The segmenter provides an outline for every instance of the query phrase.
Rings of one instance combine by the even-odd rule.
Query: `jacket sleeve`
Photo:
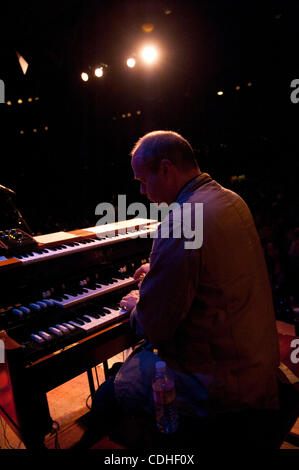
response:
[[[150,269],[143,281],[140,288],[140,299],[131,315],[131,325],[137,324],[137,330],[141,329],[154,346],[159,345],[164,342],[169,340],[174,334],[178,326],[186,316],[189,310],[195,296],[199,273],[200,253],[200,249],[189,249],[185,248],[185,238],[158,238],[154,241],[153,248],[150,259]]]

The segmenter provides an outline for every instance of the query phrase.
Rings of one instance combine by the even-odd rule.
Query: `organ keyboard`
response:
[[[34,237],[37,245],[19,250],[16,254],[7,253],[0,257],[0,280],[2,288],[0,308],[0,338],[5,345],[5,362],[0,365],[0,412],[22,439],[27,447],[37,447],[42,445],[45,434],[51,430],[52,423],[46,397],[46,392],[111,357],[136,342],[136,337],[129,327],[129,314],[119,306],[121,298],[133,288],[138,288],[133,276],[135,269],[148,258],[153,235],[158,225],[157,221],[146,219],[133,219],[112,224],[67,232],[62,232]]]

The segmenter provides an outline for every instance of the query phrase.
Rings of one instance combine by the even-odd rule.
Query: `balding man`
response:
[[[196,219],[197,203],[203,204],[203,242],[200,248],[186,248],[184,233],[179,237],[173,236],[172,218],[168,216],[161,224],[153,244],[149,265],[139,268],[135,274],[135,278],[143,278],[139,292],[135,291],[123,298],[121,304],[131,312],[131,326],[143,333],[175,375],[178,410],[182,415],[205,416],[251,409],[258,410],[278,408],[278,397],[276,373],[279,362],[279,351],[270,285],[262,249],[250,210],[240,196],[220,185],[207,174],[200,171],[189,143],[179,134],[169,131],[158,131],[147,134],[138,141],[132,152],[132,166],[135,177],[140,183],[140,190],[151,202],[183,205],[189,203],[192,219]],[[150,348],[145,348],[127,359],[116,375],[114,385],[116,399],[122,407],[133,412],[142,411],[153,413],[154,407],[151,389],[154,366],[157,357]],[[170,224],[169,239],[160,235],[164,223]]]

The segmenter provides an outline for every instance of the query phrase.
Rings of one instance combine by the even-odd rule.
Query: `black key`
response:
[[[98,288],[94,285],[89,285],[89,289],[91,290],[95,290]]]
[[[93,313],[89,314],[89,315],[96,319],[100,318],[101,315],[97,313]]]
[[[115,309],[119,309],[120,308],[119,304],[114,304],[110,306],[110,308]]]
[[[51,298],[58,301],[62,301],[63,299],[63,297],[58,295],[52,295]]]
[[[89,322],[87,323],[91,322],[91,319],[89,318],[85,315],[83,315],[83,317],[84,321]]]
[[[107,313],[105,314],[110,314],[111,312],[107,309],[109,308],[104,307],[103,310],[103,312]]]

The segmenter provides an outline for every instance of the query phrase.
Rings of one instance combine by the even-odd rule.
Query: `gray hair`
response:
[[[165,158],[169,160],[183,171],[198,168],[198,165],[192,148],[188,141],[176,132],[159,130],[160,131],[154,131],[147,134],[140,138],[134,146],[130,154],[133,157],[137,151],[138,151],[146,163],[147,167],[154,173],[158,171],[159,165],[162,159]]]

